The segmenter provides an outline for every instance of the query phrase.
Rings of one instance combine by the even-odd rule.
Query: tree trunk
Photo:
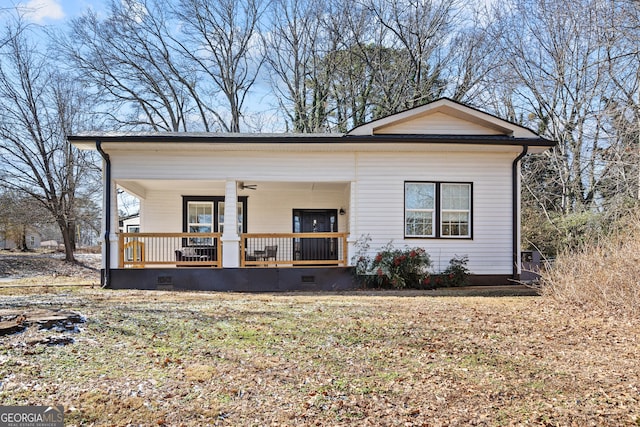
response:
[[[65,250],[65,261],[70,262],[76,262],[74,257],[73,238],[73,230],[70,230],[65,221],[58,221],[58,225],[59,225],[62,237]]]
[[[18,244],[18,248],[23,252],[27,252],[28,250],[26,237],[27,231],[26,226],[23,226],[20,235],[20,241]]]

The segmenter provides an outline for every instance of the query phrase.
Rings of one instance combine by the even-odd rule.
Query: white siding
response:
[[[292,209],[334,209],[338,210],[342,207],[348,207],[348,199],[345,195],[344,188],[346,184],[337,185],[333,188],[315,188],[310,185],[301,189],[300,186],[284,184],[280,185],[258,184],[258,189],[254,191],[246,190],[239,194],[248,196],[247,224],[248,232],[255,233],[271,232],[276,233],[287,233],[292,232]],[[224,196],[224,189],[221,183],[213,183],[208,190],[193,191],[188,188],[181,190],[157,190],[148,192],[147,197],[144,201],[144,232],[182,232],[182,204],[184,195],[217,196]],[[338,220],[339,232],[347,231],[347,223],[346,216],[340,216]]]
[[[487,127],[440,112],[436,112],[431,114],[380,128],[375,130],[375,134],[424,134],[479,135],[492,135],[504,133]]]
[[[306,182],[321,182],[350,181],[354,177],[352,153],[326,153],[218,152],[205,151],[201,152],[136,152],[116,153],[112,154],[112,179],[153,179],[176,180],[192,180],[196,179],[221,180],[236,178],[247,181]]]
[[[248,232],[290,232],[292,228],[292,210],[298,208],[346,209],[347,214],[339,217],[339,231],[349,231],[349,221],[353,221],[354,239],[370,234],[372,251],[391,241],[398,246],[423,246],[431,256],[437,270],[443,270],[454,255],[468,255],[470,270],[476,274],[512,274],[512,253],[511,164],[517,153],[459,151],[455,152],[388,152],[282,153],[266,152],[136,153],[112,153],[113,177],[117,180],[134,182],[144,188],[145,197],[141,202],[141,231],[182,232],[182,195],[224,196],[224,181],[230,179],[258,185],[257,191],[243,190],[238,194],[248,196]],[[473,239],[404,239],[404,181],[472,182],[473,186]],[[355,206],[349,206],[351,181],[355,182]]]
[[[146,232],[182,232],[182,197],[181,192],[171,191],[159,191],[149,191],[144,201],[144,219],[141,215],[141,231]]]
[[[249,193],[248,206],[249,206],[248,227],[248,232],[280,232],[287,233],[292,232],[292,209],[334,209],[338,210],[342,207],[347,207],[349,199],[345,197],[344,188],[328,189],[317,189],[309,188],[304,190],[298,189],[289,190],[285,187],[280,190],[272,191],[257,191],[253,194]],[[338,216],[338,231],[343,232],[347,231],[347,223],[346,216]]]
[[[371,250],[379,248],[391,241],[398,247],[411,246],[424,247],[430,255],[436,270],[443,270],[454,255],[468,255],[470,269],[477,274],[510,274],[512,261],[511,192],[511,168],[512,156],[506,154],[484,153],[439,153],[409,155],[394,153],[376,155],[366,154],[359,155],[357,193],[357,237],[368,234],[371,238]],[[471,182],[473,186],[473,239],[404,239],[404,181],[426,181]]]

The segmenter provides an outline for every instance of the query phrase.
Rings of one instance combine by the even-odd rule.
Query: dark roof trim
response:
[[[325,134],[327,135],[313,134],[308,135],[300,134],[244,134],[212,133],[185,133],[114,133],[75,135],[68,136],[69,142],[80,141],[89,141],[98,140],[111,143],[115,142],[158,143],[178,142],[183,143],[298,143],[328,143],[343,142],[343,134]]]
[[[442,135],[430,134],[426,135],[420,134],[378,134],[376,135],[350,135],[345,137],[344,140],[350,142],[381,143],[395,142],[416,143],[440,143],[445,144],[449,143],[464,144],[499,145],[505,145],[524,146],[522,145],[552,147],[557,144],[553,141],[542,138],[516,138],[504,135]]]
[[[542,138],[515,138],[503,135],[448,135],[426,134],[384,134],[370,135],[316,134],[307,135],[303,134],[237,134],[233,136],[227,134],[203,133],[177,133],[165,134],[161,133],[127,134],[115,134],[106,133],[102,134],[72,135],[67,138],[71,142],[90,141],[99,140],[103,143],[227,143],[292,144],[310,144],[377,143],[449,143],[462,144],[530,146],[552,147],[557,144],[553,141]]]

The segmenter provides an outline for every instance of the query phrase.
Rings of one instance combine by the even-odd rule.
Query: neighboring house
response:
[[[52,250],[60,249],[63,245],[59,244],[57,240],[47,240],[41,242],[41,246],[42,248],[46,248]]]
[[[120,218],[119,223],[119,228],[121,232],[130,233],[136,233],[140,231],[140,223],[139,212],[134,214],[128,215]]]
[[[96,150],[102,155],[105,180],[104,266],[103,285],[119,288],[233,290],[267,291],[301,289],[346,289],[354,286],[349,267],[359,250],[358,241],[368,236],[371,254],[388,243],[401,247],[422,247],[430,254],[436,271],[444,269],[455,255],[467,255],[475,284],[502,284],[520,275],[520,218],[519,161],[528,153],[541,153],[555,144],[538,136],[533,131],[448,99],[441,99],[426,105],[377,120],[342,134],[103,133],[88,133],[68,137],[77,148]],[[140,233],[118,233],[116,189],[120,187],[140,200]]]
[[[41,244],[41,236],[39,232],[35,229],[31,227],[26,227],[28,228],[24,231],[25,235],[26,248],[30,250],[39,248]],[[0,232],[0,248],[2,249],[11,250],[15,249],[19,246],[18,242],[13,239],[7,235],[9,233]]]

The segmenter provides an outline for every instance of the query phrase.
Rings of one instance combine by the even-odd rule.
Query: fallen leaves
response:
[[[69,425],[101,424],[194,425],[429,425],[632,425],[640,418],[639,325],[627,320],[622,328],[612,319],[600,319],[585,313],[567,312],[540,298],[401,297],[383,293],[260,295],[221,293],[119,291],[79,289],[67,294],[29,295],[29,301],[53,301],[68,309],[78,302],[87,321],[73,343],[63,346],[42,346],[30,354],[16,344],[33,338],[33,331],[2,338],[0,350],[0,399],[7,404],[63,404],[69,411],[66,418]],[[0,297],[0,305],[16,302],[16,296]]]

